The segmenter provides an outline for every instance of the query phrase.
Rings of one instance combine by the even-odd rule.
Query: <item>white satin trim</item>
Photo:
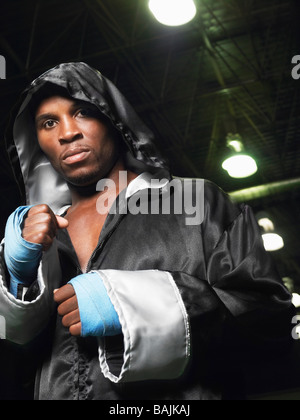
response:
[[[33,302],[26,302],[16,299],[9,291],[7,285],[7,280],[5,274],[4,248],[5,244],[4,240],[0,246],[0,316],[2,321],[5,322],[6,338],[7,340],[20,345],[25,345],[31,341],[46,327],[55,308],[53,296],[53,290],[59,287],[61,280],[61,272],[58,257],[56,242],[55,240],[50,250],[44,253],[38,272],[38,281],[40,289],[40,294]]]
[[[150,380],[174,379],[180,377],[184,371],[190,357],[190,333],[188,316],[179,291],[170,273],[155,270],[137,271],[101,270],[97,271],[101,277],[119,317],[124,337],[124,361],[119,377],[111,373],[106,356],[105,340],[99,338],[99,357],[101,369],[105,377],[116,383]]]

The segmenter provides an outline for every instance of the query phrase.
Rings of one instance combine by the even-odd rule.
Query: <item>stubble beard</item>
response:
[[[90,169],[86,168],[82,168],[78,173],[72,176],[64,174],[62,170],[63,176],[67,183],[74,188],[79,188],[90,187],[97,184],[101,180],[110,177],[110,174],[116,165],[118,161],[120,156],[116,155],[117,156],[110,157],[109,162],[105,164],[97,159],[97,164],[96,162],[95,168]],[[96,186],[95,191],[96,193]]]

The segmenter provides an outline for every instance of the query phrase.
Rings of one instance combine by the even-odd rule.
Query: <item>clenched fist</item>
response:
[[[78,302],[74,288],[71,284],[68,284],[55,291],[54,295],[54,299],[58,305],[58,313],[62,318],[62,323],[64,327],[69,328],[70,335],[77,336],[81,336],[81,322],[79,309]]]
[[[60,216],[56,216],[53,212],[48,205],[43,204],[35,206],[30,209],[24,222],[22,233],[23,238],[27,241],[33,243],[39,244],[43,246],[43,251],[47,251],[51,246],[56,235],[58,229],[63,229],[68,227],[68,221]]]

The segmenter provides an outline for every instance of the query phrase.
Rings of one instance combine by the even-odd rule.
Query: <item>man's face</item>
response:
[[[66,98],[59,96],[54,96],[42,101],[36,112],[35,119],[38,140],[41,148],[48,158],[56,171],[58,172],[70,183],[77,186],[86,186],[96,182],[108,175],[113,168],[119,156],[117,142],[108,126],[101,121],[101,116],[100,112],[96,107],[89,103]]]

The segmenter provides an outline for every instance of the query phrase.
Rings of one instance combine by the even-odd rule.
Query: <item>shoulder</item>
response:
[[[180,178],[174,177],[168,185],[168,187],[172,186],[177,191],[178,195],[182,196],[185,202],[191,202],[193,206],[201,206],[204,218],[202,219],[205,227],[205,223],[218,225],[224,230],[228,228],[231,223],[243,213],[245,206],[240,204],[234,203],[228,194],[220,187],[210,180],[198,178]]]
[[[228,219],[229,224],[231,222],[243,212],[244,208],[244,204],[238,204],[233,201],[230,197],[230,195],[217,185],[211,181],[207,180],[204,180],[204,194],[205,206],[209,212],[213,215],[215,214],[219,219],[222,214],[224,219]]]
[[[213,244],[217,243],[224,232],[228,230],[238,220],[243,217],[247,205],[234,203],[227,192],[214,183],[208,180],[204,180],[204,218],[202,227],[206,238],[209,236]]]
[[[236,203],[234,203],[229,194],[212,181],[206,179],[196,178],[173,178],[169,184],[175,187],[178,186],[182,192],[186,194],[191,193],[193,196],[201,194],[203,196],[204,206],[206,210],[212,213],[216,212],[219,213],[224,213],[225,216],[229,216],[229,219],[235,218],[243,211],[244,205],[240,205]]]

